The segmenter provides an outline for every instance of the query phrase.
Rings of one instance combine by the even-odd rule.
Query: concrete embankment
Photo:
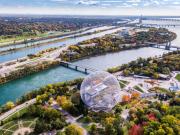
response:
[[[14,70],[8,74],[7,74],[4,76],[0,76],[0,84],[6,83],[10,81],[24,77],[28,75],[42,71],[56,66],[60,64],[61,63],[57,60],[52,60],[54,61],[43,61],[36,63],[24,65],[19,67],[15,70]]]

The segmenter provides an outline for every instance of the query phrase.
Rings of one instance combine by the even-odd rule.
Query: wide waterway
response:
[[[63,67],[59,66],[59,67],[54,68],[38,73],[13,81],[6,83],[7,84],[0,85],[0,106],[10,100],[13,101],[20,97],[24,94],[34,89],[41,87],[50,83],[52,83],[69,80],[85,76],[83,73],[77,72],[73,70],[67,69]],[[108,68],[109,67],[117,66],[122,64],[127,63],[140,57],[144,58],[157,55],[157,56],[167,52],[167,51],[159,49],[149,48],[140,48],[142,49],[131,50],[120,52],[112,53],[95,57],[93,57],[75,62],[74,63],[79,65],[92,67],[98,69],[103,70]]]
[[[123,28],[117,28],[115,29],[109,30],[102,32],[98,33],[85,36],[83,36],[75,38],[69,38],[64,40],[60,42],[54,43],[50,43],[45,45],[33,47],[31,48],[25,48],[27,49],[17,51],[3,55],[0,56],[0,63],[8,61],[13,60],[27,56],[29,54],[34,54],[40,51],[50,48],[59,47],[63,45],[72,44],[77,44],[79,42],[90,39],[97,37],[99,37],[104,36],[104,35],[113,33]],[[111,28],[111,27],[112,26],[108,27]],[[98,27],[97,29],[99,30]]]
[[[84,77],[85,75],[79,72],[77,72],[73,70],[67,69],[63,67],[57,67],[38,73],[36,73],[32,75],[1,85],[0,86],[0,106],[10,100],[13,101],[20,97],[24,94],[34,89],[41,87],[50,83],[53,83],[63,81],[70,80],[81,77]],[[144,58],[162,55],[162,54],[168,52],[162,49],[158,49],[147,47],[146,48],[142,48],[134,50],[128,50],[126,51],[113,53],[99,56],[93,57],[75,62],[74,63],[84,66],[88,66],[99,69],[103,70],[108,68],[111,67],[127,63],[140,57]],[[178,43],[180,37],[178,35],[178,39],[173,42]],[[176,28],[175,31],[173,32],[176,32]]]
[[[6,46],[0,46],[0,52],[3,51],[5,51],[11,49],[15,49],[29,46],[33,44],[33,45],[37,44],[44,43],[48,42],[62,39],[67,38],[74,36],[76,36],[89,33],[94,32],[100,30],[104,30],[109,29],[115,27],[113,26],[99,26],[101,27],[90,28],[86,28],[82,29],[82,32],[79,32],[75,34],[70,34],[65,36],[61,36],[54,38],[46,39],[38,41],[34,41],[33,43],[21,44]],[[79,29],[78,31],[80,31]]]
[[[12,81],[2,85],[0,85],[0,106],[8,101],[15,101],[19,98],[26,93],[43,86],[48,84],[53,83],[65,81],[71,80],[85,76],[85,74],[72,70],[62,67],[55,67],[55,68],[44,71],[19,79]]]

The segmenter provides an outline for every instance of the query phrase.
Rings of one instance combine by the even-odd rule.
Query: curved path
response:
[[[0,121],[6,120],[8,118],[17,112],[35,103],[36,101],[35,97],[34,99],[32,99],[24,103],[19,105],[8,111],[1,115],[0,116]]]

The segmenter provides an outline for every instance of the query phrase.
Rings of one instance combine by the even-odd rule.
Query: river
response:
[[[177,27],[165,27],[171,31],[176,33],[177,34],[177,38],[173,41],[172,40],[172,45],[175,46],[176,46],[180,47],[180,26],[176,26]],[[171,25],[175,24],[179,24],[180,25],[180,22],[174,22],[168,21],[162,22],[164,21],[159,21],[155,20],[157,21],[153,20],[145,20],[141,23],[146,24],[159,24],[160,25],[173,24]]]
[[[99,37],[103,36],[107,34],[110,34],[122,29],[123,28],[118,28],[110,30],[109,30],[102,32],[94,34],[83,36],[75,38],[69,38],[64,40],[60,42],[55,43],[51,43],[37,47],[27,48],[26,49],[22,51],[22,50],[17,51],[3,55],[0,56],[0,63],[8,61],[13,60],[27,56],[29,54],[34,54],[40,51],[50,48],[59,47],[63,45],[72,44],[77,44],[79,42],[90,39],[97,37]]]
[[[60,36],[55,38],[46,39],[38,41],[32,42],[34,43],[20,44],[8,46],[1,46],[0,48],[0,52],[5,51],[11,49],[15,48],[13,49],[15,49],[24,47],[29,46],[33,44],[33,45],[35,44],[44,43],[56,40],[58,40],[71,37],[74,36],[76,36],[89,33],[94,32],[100,30],[104,30],[109,29],[115,27],[113,26],[99,26],[101,27],[89,28],[91,29],[87,28],[82,29],[82,32],[80,32],[76,34],[72,34],[64,36]],[[80,31],[79,29],[78,31]]]
[[[0,106],[8,101],[15,101],[19,98],[26,93],[38,88],[44,86],[48,84],[64,81],[72,80],[77,78],[84,77],[85,75],[85,74],[72,70],[62,67],[57,67],[37,73],[33,74],[34,75],[27,76],[23,78],[12,81],[2,85],[0,85]]]
[[[38,73],[13,81],[7,83],[2,85],[0,85],[0,105],[4,104],[5,103],[10,100],[13,101],[20,97],[24,94],[34,89],[41,87],[50,83],[53,83],[63,81],[72,80],[76,78],[83,77],[85,76],[85,74],[59,66],[59,67],[54,68]],[[116,66],[127,63],[140,57],[146,58],[149,57],[161,55],[166,52],[165,50],[152,48],[146,47],[147,48],[143,48],[134,50],[129,50],[120,52],[112,53],[95,57],[93,57],[75,62],[74,63],[79,65],[92,67],[97,69],[104,70],[110,67]]]
[[[67,69],[63,67],[59,66],[59,67],[54,68],[38,73],[36,73],[32,75],[1,85],[0,86],[0,105],[4,104],[5,103],[10,100],[13,101],[20,97],[24,94],[34,89],[41,87],[50,83],[60,82],[61,81],[72,80],[76,78],[82,77],[86,76],[83,73],[77,72],[73,70]],[[75,62],[74,63],[79,65],[86,66],[90,66],[90,67],[99,69],[104,70],[110,67],[112,67],[127,63],[140,57],[144,58],[156,56],[161,55],[168,52],[168,51],[161,49],[152,48],[148,47],[144,47],[146,48],[142,48],[134,50],[129,50],[121,52],[112,53],[104,55],[89,58]],[[179,35],[178,38],[172,43],[179,43],[180,39]],[[180,31],[180,29],[174,29],[176,33],[176,31]],[[94,34],[90,37],[93,38]],[[58,44],[63,44],[61,43],[55,43]],[[101,36],[104,35],[103,33]]]

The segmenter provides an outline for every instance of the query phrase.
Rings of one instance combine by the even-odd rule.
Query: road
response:
[[[35,97],[34,99],[32,99],[22,104],[17,106],[10,110],[1,115],[0,116],[0,121],[6,120],[6,119],[14,114],[19,111],[35,103],[36,101]]]

